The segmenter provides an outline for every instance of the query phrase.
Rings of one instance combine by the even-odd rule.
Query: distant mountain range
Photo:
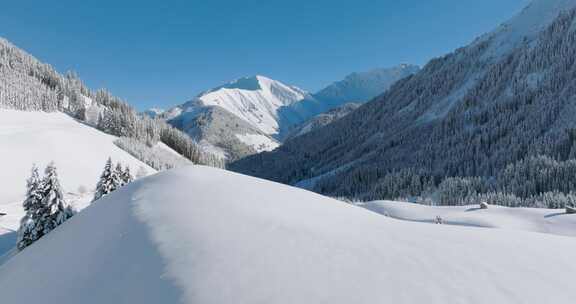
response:
[[[232,170],[285,183],[298,185],[324,194],[369,199],[418,196],[450,177],[485,177],[485,187],[516,186],[507,182],[520,176],[528,178],[528,173],[517,173],[517,177],[510,177],[517,168],[524,168],[528,172],[531,157],[546,156],[554,160],[538,161],[548,168],[559,167],[554,161],[568,161],[576,156],[576,65],[576,0],[535,0],[520,13],[493,31],[482,36],[469,45],[430,62],[418,73],[397,82],[386,92],[343,118],[317,130],[288,141],[275,151],[245,158],[230,165]],[[524,198],[548,189],[566,192],[568,188],[553,188],[536,181],[520,180],[524,190],[513,193]]]
[[[151,109],[143,113],[149,116],[165,119],[174,126],[184,131],[206,147],[230,160],[235,160],[251,154],[275,149],[287,136],[293,136],[296,129],[302,129],[301,125],[318,126],[308,121],[320,114],[339,107],[351,101],[362,103],[382,93],[396,81],[415,73],[420,68],[412,65],[401,65],[387,69],[378,69],[363,73],[354,73],[315,94],[311,94],[299,88],[260,75],[238,79],[200,94],[192,100],[168,110]]]

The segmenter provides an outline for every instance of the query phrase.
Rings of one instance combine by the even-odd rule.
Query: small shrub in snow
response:
[[[576,207],[568,206],[566,208],[566,213],[569,214],[576,214]]]
[[[434,221],[435,224],[442,224],[444,223],[442,218],[440,216],[436,216],[435,220]]]
[[[488,204],[486,202],[482,202],[481,204],[480,202],[480,209],[488,209]]]

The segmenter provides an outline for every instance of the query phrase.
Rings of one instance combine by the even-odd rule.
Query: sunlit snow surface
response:
[[[480,209],[479,205],[456,207],[435,207],[409,203],[389,201],[375,201],[358,204],[364,208],[389,217],[402,220],[426,223],[434,223],[437,217],[441,217],[443,224],[477,227],[505,229],[527,231],[560,235],[576,237],[576,215],[566,214],[564,209],[524,208],[510,208],[491,205],[486,209]]]
[[[573,303],[574,253],[576,249],[574,238],[537,233],[398,221],[375,213],[300,189],[216,169],[194,166],[161,173],[136,182],[114,193],[88,208],[52,233],[0,266],[0,293],[5,303],[334,303]]]

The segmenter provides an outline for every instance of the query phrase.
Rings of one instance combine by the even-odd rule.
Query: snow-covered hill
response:
[[[448,207],[426,206],[417,204],[391,201],[375,201],[359,204],[359,206],[383,215],[402,220],[426,223],[434,223],[438,215],[442,220],[443,224],[516,230],[553,234],[576,237],[576,215],[566,214],[563,209],[525,208],[510,208],[491,205],[486,209],[482,209],[478,206]]]
[[[142,166],[149,174],[156,171],[146,165],[115,145],[116,137],[104,133],[82,123],[63,113],[26,112],[0,109],[0,157],[1,163],[0,180],[0,211],[8,214],[0,219],[0,228],[14,230],[18,228],[19,221],[23,215],[22,202],[25,191],[26,180],[29,176],[31,167],[34,163],[43,169],[49,162],[54,161],[57,167],[61,183],[66,193],[78,193],[81,185],[89,191],[94,188],[102,171],[107,158],[111,157],[116,162],[120,162],[130,167],[135,174]]]
[[[572,278],[576,270],[573,258],[576,245],[573,238],[533,233],[426,224],[393,220],[366,210],[299,189],[217,169],[195,166],[160,173],[127,186],[89,207],[53,232],[0,266],[0,291],[3,303],[207,303],[411,303],[573,303]],[[550,248],[554,248],[554,258],[550,257]]]

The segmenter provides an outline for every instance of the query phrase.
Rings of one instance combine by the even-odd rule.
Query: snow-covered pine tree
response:
[[[126,166],[124,171],[122,173],[122,179],[124,184],[128,184],[131,183],[134,179],[130,171],[130,167],[128,166]]]
[[[23,204],[23,207],[26,212],[31,211],[38,209],[40,203],[42,199],[40,191],[41,184],[41,180],[39,174],[39,170],[37,166],[33,165],[30,178],[27,181],[27,185],[26,198]]]
[[[116,180],[117,188],[119,188],[125,185],[126,183],[123,177],[124,171],[121,163],[117,163],[117,164],[115,167],[113,174],[113,176]]]
[[[26,197],[23,203],[23,207],[26,213],[20,222],[20,227],[18,231],[17,248],[21,250],[28,246],[38,239],[38,236],[35,232],[35,215],[41,206],[42,198],[41,187],[42,187],[37,166],[33,165],[30,178],[27,181],[27,186]]]
[[[109,157],[105,166],[99,181],[97,185],[95,195],[93,201],[95,201],[108,194],[116,190],[120,185],[119,179],[115,169],[112,168],[112,161]]]
[[[67,220],[74,215],[73,209],[69,206],[65,202],[55,166],[54,163],[50,163],[45,170],[45,176],[42,182],[41,187],[42,198],[41,207],[38,211],[37,218],[35,221],[37,231],[41,230],[43,235],[48,233]]]

